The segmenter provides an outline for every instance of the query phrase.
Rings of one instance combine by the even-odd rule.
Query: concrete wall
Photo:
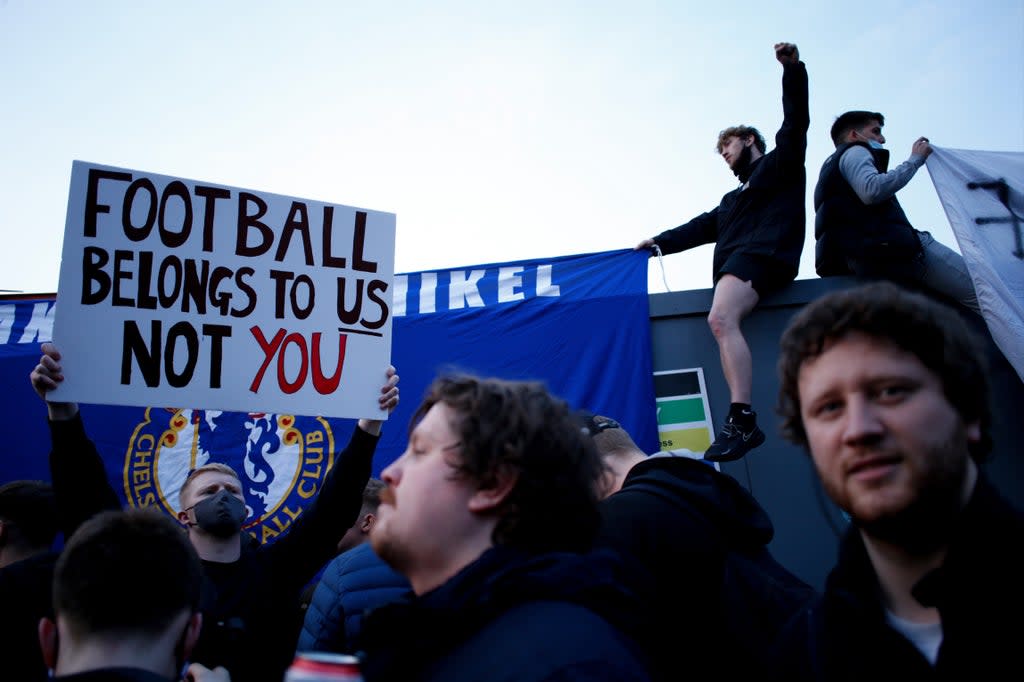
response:
[[[820,588],[835,559],[838,535],[847,524],[841,512],[824,496],[806,452],[781,438],[775,407],[778,388],[776,369],[779,337],[792,316],[807,302],[831,290],[856,285],[858,280],[850,278],[798,280],[786,289],[764,299],[744,323],[743,330],[752,350],[754,367],[753,404],[760,425],[767,435],[766,443],[737,462],[723,463],[720,468],[740,481],[757,498],[772,517],[776,533],[771,548],[780,561],[810,583]],[[654,371],[694,367],[703,367],[713,424],[718,429],[724,421],[729,403],[729,393],[721,371],[718,349],[706,321],[712,298],[712,289],[650,295]],[[1024,509],[1024,449],[1019,445],[1024,426],[1020,416],[1024,408],[1024,384],[992,342],[982,319],[966,311],[964,315],[989,341],[987,350],[992,373],[995,449],[985,469],[1004,494]]]

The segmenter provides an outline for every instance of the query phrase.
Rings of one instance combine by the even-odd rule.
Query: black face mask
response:
[[[196,522],[199,527],[216,537],[227,538],[239,533],[242,524],[247,514],[244,503],[226,490],[221,490],[214,495],[197,503],[193,506]]]

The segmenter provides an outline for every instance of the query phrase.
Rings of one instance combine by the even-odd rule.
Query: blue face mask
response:
[[[855,134],[859,137],[872,149],[879,150],[883,149],[883,144],[860,133],[856,132]]]

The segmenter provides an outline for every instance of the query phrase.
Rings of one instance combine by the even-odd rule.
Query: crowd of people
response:
[[[794,43],[775,44],[776,59],[783,65],[783,122],[776,136],[776,148],[767,153],[765,139],[756,128],[743,125],[722,129],[716,147],[741,185],[723,196],[718,206],[681,225],[639,242],[634,249],[657,254],[670,254],[713,242],[713,296],[708,322],[719,349],[722,368],[731,400],[723,425],[703,457],[712,462],[736,461],[766,441],[751,405],[753,374],[751,352],[740,325],[764,297],[794,281],[805,239],[806,147],[809,124],[807,71]],[[914,142],[909,160],[888,171],[889,152],[883,148],[882,113],[856,110],[839,114],[829,132],[837,150],[824,162],[814,191],[816,271],[822,277],[847,275],[895,281],[909,288],[921,289],[980,314],[979,302],[962,256],[936,241],[929,232],[913,228],[895,196],[913,177],[933,150],[924,136]]]
[[[826,494],[849,518],[837,562],[819,591],[785,568],[769,551],[773,522],[751,493],[713,464],[742,457],[766,439],[750,403],[753,363],[739,326],[763,297],[793,281],[803,242],[808,75],[795,44],[778,43],[774,52],[783,69],[783,123],[771,152],[757,129],[739,125],[722,131],[717,148],[742,184],[709,212],[637,245],[666,254],[714,241],[714,298],[709,319],[732,400],[728,418],[707,453],[644,453],[617,419],[573,407],[542,384],[455,373],[438,375],[413,413],[405,451],[371,479],[372,462],[383,420],[361,419],[313,499],[287,531],[267,545],[252,541],[242,528],[248,514],[238,473],[224,464],[204,464],[189,473],[180,489],[178,518],[150,509],[122,508],[76,404],[46,400],[64,378],[59,349],[47,342],[29,381],[46,404],[51,438],[50,481],[17,481],[0,486],[0,655],[11,680],[281,681],[295,653],[315,651],[355,655],[364,680],[486,680],[492,681],[739,679],[755,675],[777,680],[956,679],[995,677],[1015,668],[1013,615],[1024,599],[1016,571],[1024,518],[989,482],[980,464],[993,446],[985,353],[960,313],[916,285],[977,311],[977,301],[956,254],[911,226],[894,196],[930,154],[927,138],[915,142],[910,160],[887,173],[880,112],[850,111],[838,117],[831,133],[837,150],[824,164],[815,193],[819,275],[854,275],[871,280],[812,300],[790,322],[780,341],[778,411],[784,436],[806,450]],[[377,398],[382,417],[399,404],[398,372],[388,366]]]

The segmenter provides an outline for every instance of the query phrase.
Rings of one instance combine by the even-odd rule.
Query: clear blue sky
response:
[[[0,288],[45,293],[57,289],[71,163],[75,159],[396,213],[396,271],[404,272],[625,248],[714,206],[736,181],[713,149],[718,130],[740,122],[758,126],[771,141],[781,120],[781,68],[773,57],[773,42],[796,42],[810,74],[808,237],[799,278],[814,278],[811,191],[821,163],[832,149],[827,130],[838,113],[852,108],[882,111],[895,163],[906,158],[913,140],[923,134],[940,147],[1024,152],[1024,4],[1021,0],[809,2],[536,1],[234,2],[149,3],[0,0],[0,230]],[[899,196],[913,223],[958,248],[925,168]],[[710,287],[711,246],[665,258],[667,283],[674,290]],[[664,291],[661,272],[651,260],[650,291]]]

